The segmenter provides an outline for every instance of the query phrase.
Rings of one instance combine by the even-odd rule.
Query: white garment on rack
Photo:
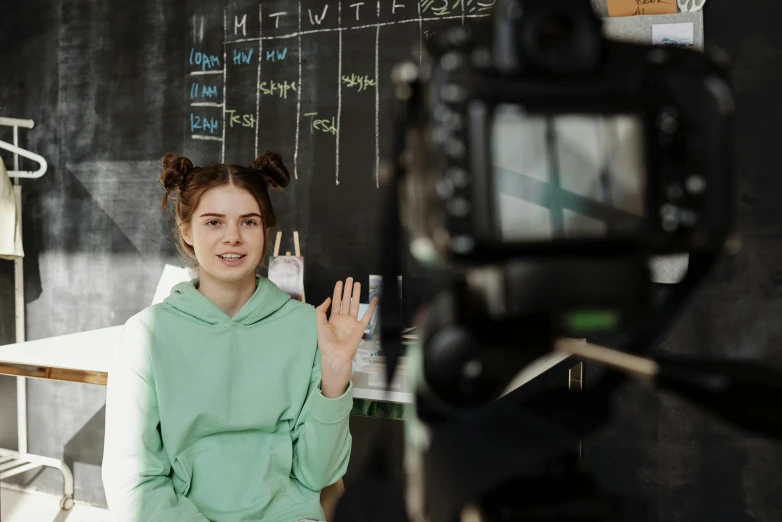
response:
[[[13,187],[2,158],[0,158],[0,258],[7,259],[12,259],[24,256],[21,231],[21,222],[18,218],[17,209],[17,199],[14,193],[14,187]],[[20,206],[22,202],[18,202]]]

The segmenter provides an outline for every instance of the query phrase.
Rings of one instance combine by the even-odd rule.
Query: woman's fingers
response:
[[[377,297],[374,297],[369,305],[368,309],[365,312],[360,322],[364,327],[366,329],[378,304],[379,301]]]
[[[342,290],[342,281],[338,281],[335,285],[332,301],[332,309],[331,314],[341,314]]]
[[[341,304],[342,302],[341,312],[338,313],[348,314],[350,310],[351,302],[351,298],[353,283],[353,277],[348,277],[344,285],[344,287]]]
[[[356,281],[353,285],[353,291],[351,299],[350,310],[350,315],[357,319],[358,317],[359,308],[361,291],[361,283]]]
[[[348,277],[345,282],[339,281],[335,284],[333,296],[331,303],[331,313],[350,315],[355,318],[358,318],[361,292],[361,282],[354,282],[353,277]]]
[[[316,308],[316,320],[318,326],[323,326],[329,323],[326,315],[331,299],[327,298],[320,306]]]

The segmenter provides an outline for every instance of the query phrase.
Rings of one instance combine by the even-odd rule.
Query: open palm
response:
[[[358,318],[361,284],[357,282],[353,284],[353,277],[348,277],[343,288],[342,280],[337,282],[334,289],[333,300],[329,297],[316,309],[318,345],[322,355],[329,360],[350,363],[353,359],[360,343],[363,334],[372,316],[377,305],[377,297],[373,299],[360,321]],[[331,315],[327,318],[327,312],[331,302]]]

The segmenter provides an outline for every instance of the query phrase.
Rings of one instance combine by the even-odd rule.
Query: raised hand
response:
[[[318,343],[321,354],[322,381],[321,386],[324,396],[336,397],[342,394],[347,386],[352,372],[352,362],[361,341],[362,336],[377,306],[377,297],[373,299],[361,320],[358,319],[361,284],[348,277],[343,287],[342,281],[337,282],[334,289],[333,299],[327,298],[316,310]],[[331,304],[331,316],[327,318],[327,312]]]

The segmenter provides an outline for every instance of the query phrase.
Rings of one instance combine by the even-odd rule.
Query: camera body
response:
[[[506,261],[512,258],[636,254],[647,256],[698,251],[722,253],[733,222],[733,153],[730,145],[733,129],[734,99],[723,67],[705,55],[688,49],[631,44],[607,40],[602,36],[602,25],[586,0],[499,0],[492,21],[485,26],[455,25],[429,39],[426,58],[420,69],[421,86],[414,137],[408,140],[409,171],[404,189],[402,219],[411,237],[411,252],[420,261],[474,266]],[[580,142],[589,133],[588,120],[597,131],[622,129],[624,138],[616,143],[616,152],[631,156],[612,173],[614,184],[624,189],[609,202],[579,185],[578,163],[547,162],[540,176],[528,160],[533,142],[549,148],[548,138],[576,122],[584,126]],[[548,208],[551,216],[544,230],[513,234],[504,229],[503,195],[507,192],[533,206]],[[520,144],[531,143],[513,157],[529,171],[513,179],[497,155],[514,156],[501,141],[516,126]],[[573,213],[603,225],[598,234],[587,234],[568,226],[567,216]],[[595,169],[610,169],[610,157]],[[628,205],[616,200],[626,196]]]
[[[524,520],[551,520],[542,504],[581,506],[583,520],[606,520],[605,501],[579,473],[564,472],[560,462],[571,462],[577,440],[558,430],[552,435],[536,415],[529,416],[512,401],[498,401],[516,375],[531,362],[551,351],[557,337],[587,338],[634,353],[653,345],[718,257],[738,250],[734,229],[734,99],[725,65],[718,57],[683,48],[650,46],[608,40],[588,0],[497,0],[493,18],[485,24],[454,25],[429,38],[421,67],[406,63],[394,69],[395,95],[402,105],[393,151],[383,255],[384,273],[390,278],[399,273],[400,221],[408,233],[410,253],[422,264],[450,268],[453,280],[419,315],[423,322],[420,345],[408,353],[414,372],[416,413],[406,424],[406,502],[410,518],[424,522],[452,521],[470,505],[492,506],[493,518],[511,519],[501,513],[538,513]],[[652,282],[649,264],[655,256],[687,253],[690,262],[683,278],[660,295]],[[389,383],[402,348],[398,340],[401,328],[392,295],[381,303],[381,326]],[[542,491],[528,496],[504,495],[521,484],[541,483],[562,484],[561,498],[544,500]],[[609,398],[619,380],[601,381],[590,399],[594,410],[607,417]],[[586,507],[579,499],[585,493],[597,502]]]

